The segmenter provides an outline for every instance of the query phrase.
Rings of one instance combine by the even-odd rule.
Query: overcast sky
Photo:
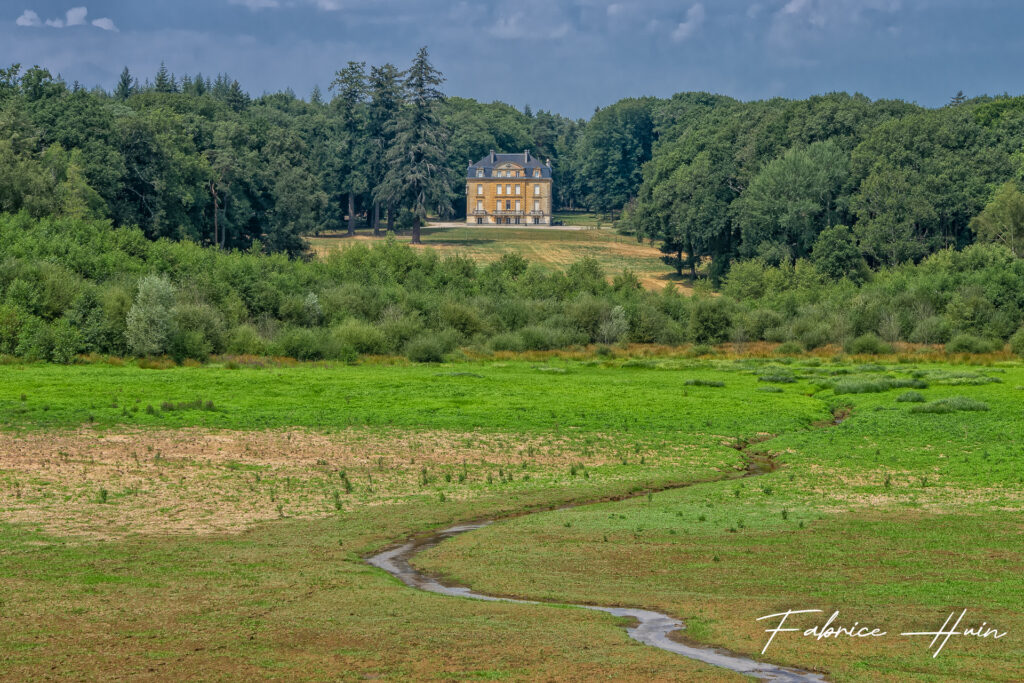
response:
[[[406,65],[420,45],[428,45],[436,65],[448,76],[447,93],[488,101],[495,100],[582,117],[623,97],[697,90],[720,93],[747,100],[780,96],[797,98],[837,90],[861,92],[873,98],[902,98],[930,106],[942,105],[960,89],[969,95],[1024,92],[1024,1],[1011,0],[705,0],[700,2],[659,0],[343,0],[91,0],[85,5],[53,0],[0,0],[0,63],[40,64],[69,80],[111,89],[124,65],[141,78],[152,77],[162,60],[175,74],[228,72],[253,95],[290,87],[304,99],[317,83],[325,90],[334,72],[349,60]]]

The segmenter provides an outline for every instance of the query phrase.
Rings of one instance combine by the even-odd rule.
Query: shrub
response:
[[[946,351],[950,353],[989,353],[998,350],[1001,344],[972,335],[964,333],[960,333],[952,337],[945,347]]]
[[[876,334],[868,333],[855,338],[847,343],[844,347],[847,353],[856,354],[889,354],[893,352],[893,348],[879,337]]]
[[[274,345],[279,354],[301,360],[315,360],[323,358],[323,347],[321,335],[318,331],[304,328],[288,328],[280,334]]]
[[[179,362],[185,358],[204,360],[212,353],[222,353],[226,346],[226,335],[224,322],[219,312],[211,306],[204,304],[179,304],[171,310],[171,326],[168,342],[168,349],[171,356]]]
[[[776,349],[776,353],[783,355],[801,355],[804,351],[804,347],[798,342],[790,341],[779,345]]]
[[[248,324],[244,324],[236,327],[228,334],[226,348],[228,353],[239,355],[262,355],[266,353],[267,347],[266,342],[253,325]]]
[[[569,331],[546,326],[536,325],[524,327],[519,333],[523,343],[524,350],[548,350],[586,342],[585,336],[575,336]]]
[[[443,335],[435,333],[427,333],[410,340],[406,345],[405,352],[410,361],[421,363],[438,363],[443,362],[446,354],[452,350],[453,345]]]
[[[1024,357],[1024,325],[1011,336],[1009,341],[1010,347],[1013,353],[1021,357]]]
[[[355,320],[349,320],[342,324],[334,327],[330,333],[330,342],[334,348],[349,347],[359,354],[384,355],[394,350],[384,333],[375,326]]]
[[[475,309],[462,303],[448,301],[442,303],[438,310],[438,320],[441,328],[451,328],[456,330],[467,338],[471,337],[485,330],[486,326]]]
[[[951,336],[951,327],[948,319],[942,316],[931,316],[920,321],[912,330],[909,338],[911,342],[929,344],[943,344],[949,341]]]
[[[921,393],[914,391],[908,391],[897,396],[896,401],[900,402],[921,403],[925,402],[925,398]]]
[[[171,310],[174,298],[174,287],[166,276],[148,275],[140,281],[134,302],[128,313],[126,323],[126,336],[129,349],[133,354],[141,356],[157,355],[166,351],[172,323]]]
[[[492,337],[489,342],[490,348],[495,351],[513,351],[517,352],[525,350],[525,344],[520,334],[516,333],[501,333]]]
[[[986,403],[965,397],[961,396],[955,396],[913,406],[909,410],[914,413],[933,413],[940,414],[961,411],[986,411],[990,409]]]
[[[629,325],[623,306],[615,306],[609,311],[604,319],[600,324],[597,331],[596,340],[601,343],[606,344],[611,344],[617,342],[628,333]]]
[[[181,363],[188,359],[203,361],[207,360],[212,350],[212,345],[202,332],[197,330],[189,330],[185,331],[176,331],[171,334],[168,343],[169,354],[177,363]]]
[[[702,298],[695,300],[691,315],[690,327],[691,337],[696,344],[713,344],[725,342],[729,339],[732,326],[732,317],[726,301],[720,298]]]
[[[52,325],[51,333],[52,345],[48,359],[56,363],[67,364],[71,362],[77,354],[82,351],[83,343],[81,332],[66,318],[62,318]]]

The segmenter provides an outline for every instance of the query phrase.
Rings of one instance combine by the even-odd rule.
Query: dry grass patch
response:
[[[259,431],[222,431],[191,428],[176,430],[142,430],[108,433],[85,429],[50,433],[0,434],[0,506],[8,522],[32,524],[49,533],[107,540],[134,534],[200,534],[241,530],[262,521],[280,518],[315,518],[346,513],[357,507],[394,504],[425,495],[454,500],[471,497],[479,486],[561,480],[589,474],[589,469],[622,462],[621,446],[611,437],[538,436],[449,432],[351,429],[328,434],[299,430]],[[677,445],[667,454],[645,449],[629,451],[634,460],[650,458],[698,467],[702,457],[691,446]]]

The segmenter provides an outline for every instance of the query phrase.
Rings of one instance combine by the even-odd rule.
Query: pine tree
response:
[[[323,100],[321,91],[318,85],[315,85],[312,91],[310,98],[310,103],[315,105],[319,105],[323,104]]]
[[[422,47],[419,51],[403,82],[406,104],[390,130],[394,143],[387,156],[387,170],[384,181],[378,189],[378,199],[408,208],[413,212],[413,244],[420,244],[420,229],[428,208],[438,208],[443,214],[451,210],[452,182],[447,165],[446,147],[449,134],[438,118],[438,108],[445,98],[437,86],[444,82],[444,76],[430,64],[427,47]]]
[[[957,106],[964,103],[967,99],[962,90],[960,90],[950,101],[950,106]]]
[[[168,93],[174,93],[178,91],[174,76],[168,70],[164,62],[161,62],[160,68],[157,73],[154,86],[157,92]]]
[[[118,99],[123,100],[127,99],[135,92],[136,88],[128,67],[126,65],[122,72],[114,92],[114,96]]]
[[[389,135],[389,131],[394,125],[403,103],[403,97],[401,79],[403,74],[391,63],[378,67],[372,67],[369,79],[370,102],[367,125],[367,135],[369,143],[368,165],[370,180],[375,190],[383,182],[387,167],[386,160],[393,142]],[[372,225],[375,236],[379,236],[380,222],[380,202],[375,195],[373,203],[373,216]]]
[[[355,195],[367,191],[367,180],[365,170],[366,148],[364,131],[365,125],[365,113],[364,108],[367,92],[365,62],[350,61],[345,69],[338,71],[329,89],[337,93],[332,103],[340,116],[342,134],[339,155],[342,165],[341,190],[347,197],[348,235],[355,235]]]

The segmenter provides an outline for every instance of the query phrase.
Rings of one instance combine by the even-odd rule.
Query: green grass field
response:
[[[610,277],[627,269],[634,271],[648,289],[661,289],[669,282],[689,283],[676,278],[673,269],[660,261],[661,253],[654,247],[645,243],[638,243],[634,237],[617,233],[603,220],[601,229],[596,229],[600,217],[590,214],[562,216],[570,229],[468,226],[462,227],[427,227],[422,230],[422,246],[448,253],[460,253],[481,263],[490,263],[510,251],[518,252],[531,262],[553,269],[563,270],[572,263],[586,257],[595,258]],[[320,255],[357,243],[363,243],[375,239],[363,233],[352,239],[341,233],[308,238],[313,250]],[[403,242],[409,242],[409,235],[400,235],[395,238]],[[589,229],[578,229],[581,225]]]
[[[133,366],[0,365],[0,507],[0,598],[4,611],[0,676],[93,678],[538,679],[737,680],[741,677],[636,644],[612,617],[569,608],[485,603],[419,593],[361,562],[365,555],[405,537],[455,521],[533,511],[696,481],[695,486],[511,519],[445,542],[418,559],[421,565],[487,592],[550,600],[657,608],[687,621],[689,638],[756,655],[765,642],[760,616],[787,609],[840,609],[842,624],[871,623],[891,632],[936,629],[954,608],[1009,633],[1003,639],[954,639],[933,659],[926,638],[819,641],[781,633],[765,658],[827,673],[831,680],[1021,680],[1024,624],[1020,443],[1024,442],[1024,365],[862,364],[816,360],[619,359],[479,361],[436,365],[309,365],[230,369],[219,365],[146,371]],[[745,455],[732,447],[743,442],[779,467],[763,476],[741,479]]]

